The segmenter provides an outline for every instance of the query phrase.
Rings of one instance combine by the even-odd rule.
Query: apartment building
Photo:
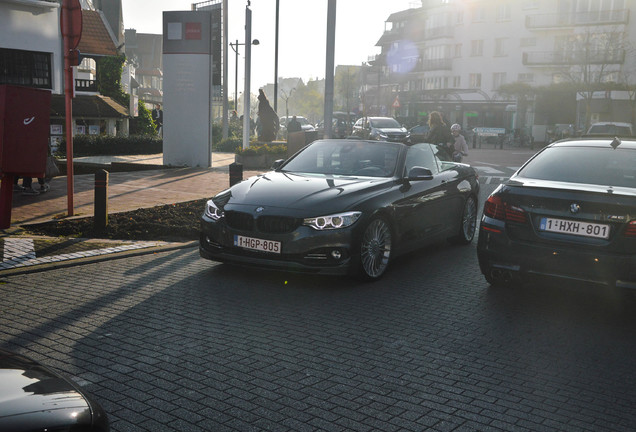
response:
[[[540,139],[551,120],[536,112],[533,102],[520,109],[516,96],[503,94],[500,89],[503,84],[524,83],[533,88],[561,82],[573,82],[582,90],[574,100],[562,102],[577,104],[575,117],[568,120],[579,128],[591,120],[632,121],[633,114],[624,108],[631,102],[629,92],[613,91],[592,92],[607,83],[636,84],[634,47],[636,29],[632,15],[636,6],[632,0],[421,0],[421,6],[392,14],[386,22],[386,30],[377,43],[382,52],[370,59],[363,90],[366,108],[421,122],[431,110],[441,110],[449,121],[459,123],[464,127],[484,126],[511,129],[527,127]]]

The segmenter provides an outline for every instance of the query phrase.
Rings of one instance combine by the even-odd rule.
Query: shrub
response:
[[[284,144],[277,144],[257,143],[253,143],[249,148],[245,149],[241,147],[237,148],[235,153],[245,155],[261,155],[265,154],[278,155],[285,156],[287,151],[287,146]]]
[[[119,137],[103,135],[81,135],[73,138],[73,156],[80,156],[124,155],[151,154],[163,153],[163,140],[153,135],[135,135],[127,137]],[[58,147],[56,155],[60,157],[66,157],[66,142],[65,137]]]
[[[222,140],[219,142],[214,142],[212,147],[214,151],[220,152],[224,152],[235,153],[238,148],[242,147],[242,138],[233,137],[229,137],[229,138]]]

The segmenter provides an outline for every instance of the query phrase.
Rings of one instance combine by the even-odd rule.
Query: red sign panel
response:
[[[201,22],[185,22],[185,40],[201,40],[202,36]]]

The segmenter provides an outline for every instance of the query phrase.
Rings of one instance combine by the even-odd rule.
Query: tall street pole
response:
[[[223,90],[222,88],[223,98],[223,104],[222,135],[223,139],[228,138],[229,130],[229,113],[228,90],[228,0],[223,0],[222,8],[223,18]]]
[[[277,114],[278,87],[278,59],[279,25],[279,0],[276,0],[276,6],[275,29],[275,68],[274,75],[275,73],[274,80],[274,110]]]
[[[245,72],[244,101],[243,137],[243,149],[249,148],[251,126],[250,121],[250,94],[251,62],[251,43],[248,42],[252,40],[251,35],[252,13],[251,9],[249,8],[250,2],[249,0],[245,12]]]
[[[336,0],[328,0],[327,23],[327,35],[326,58],[325,85],[324,120],[324,138],[330,138],[332,134],[333,101],[334,93],[334,73],[335,41],[336,7]]]

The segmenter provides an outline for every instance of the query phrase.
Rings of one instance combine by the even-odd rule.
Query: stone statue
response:
[[[258,103],[258,140],[262,142],[270,142],[276,139],[279,128],[279,120],[277,115],[271,106],[267,98],[262,89],[259,89]]]

